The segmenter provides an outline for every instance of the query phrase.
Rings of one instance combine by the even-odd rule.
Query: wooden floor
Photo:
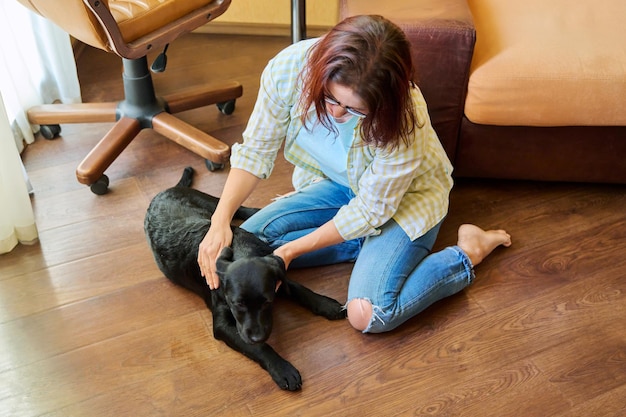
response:
[[[155,193],[176,183],[184,166],[191,165],[198,171],[196,187],[219,196],[227,172],[208,173],[201,159],[150,131],[145,131],[108,170],[112,188],[107,196],[96,196],[74,179],[74,168],[111,125],[63,125],[63,137],[52,142],[39,139],[22,154],[35,189],[33,200],[40,236],[39,245],[17,247],[12,253],[0,256],[0,416],[385,416],[408,415],[451,416],[626,416],[626,190],[625,186],[458,180],[451,197],[451,208],[437,244],[438,248],[456,243],[456,230],[462,222],[473,222],[485,228],[505,228],[513,235],[513,247],[498,250],[477,268],[477,282],[462,293],[438,303],[396,331],[382,335],[363,335],[350,328],[347,321],[328,322],[282,300],[275,307],[276,324],[270,343],[300,370],[304,381],[302,392],[281,392],[260,367],[212,338],[211,316],[200,299],[170,284],[156,268],[141,229],[145,210]],[[255,101],[260,72],[269,58],[290,42],[285,38],[194,35],[179,40],[169,47],[169,70],[154,77],[162,94],[190,85],[235,78],[244,84],[244,94],[232,116],[220,115],[214,107],[188,111],[180,116],[231,144],[238,140]],[[114,100],[121,96],[120,65],[115,57],[89,48],[77,59],[84,101]],[[290,277],[345,303],[350,264],[290,272]],[[289,167],[280,159],[274,175],[257,189],[247,203],[256,206],[266,205],[274,195],[290,191]]]

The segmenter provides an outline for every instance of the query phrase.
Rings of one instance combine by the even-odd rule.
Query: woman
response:
[[[486,231],[470,224],[459,227],[458,245],[430,254],[448,207],[452,167],[430,123],[424,98],[412,81],[413,71],[409,42],[399,27],[380,16],[356,16],[344,20],[322,38],[306,40],[288,47],[269,62],[262,75],[258,98],[249,122],[243,134],[244,142],[233,146],[230,172],[209,230],[199,248],[198,263],[211,289],[220,285],[215,270],[215,261],[221,250],[233,240],[229,225],[235,211],[251,193],[259,181],[270,176],[276,155],[284,141],[285,158],[295,166],[293,177],[295,192],[268,205],[240,226],[270,243],[287,267],[304,267],[350,261],[355,262],[348,289],[347,314],[352,327],[364,332],[381,332],[391,330],[438,300],[462,290],[474,280],[473,268],[498,245],[510,246],[510,236],[502,230]]]

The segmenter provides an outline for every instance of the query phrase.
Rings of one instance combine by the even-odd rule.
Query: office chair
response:
[[[41,105],[28,110],[30,123],[41,125],[41,133],[48,140],[60,135],[60,123],[116,122],[112,128],[81,162],[76,171],[78,182],[89,185],[93,193],[100,195],[108,192],[109,180],[104,172],[142,129],[149,128],[205,158],[209,170],[222,169],[230,154],[229,146],[171,114],[212,104],[225,114],[234,112],[236,98],[242,95],[242,86],[234,81],[218,87],[206,87],[160,97],[155,92],[146,55],[151,51],[164,49],[151,66],[152,71],[159,72],[165,70],[167,45],[178,37],[195,29],[223,14],[232,0],[18,0],[23,5],[55,23],[75,38],[87,44],[121,56],[123,63],[124,98],[121,102]]]

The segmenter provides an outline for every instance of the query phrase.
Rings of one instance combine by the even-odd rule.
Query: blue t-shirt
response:
[[[334,126],[338,130],[338,135],[321,124],[313,112],[312,120],[307,123],[307,127],[303,127],[299,132],[296,138],[297,144],[308,153],[317,161],[321,168],[323,173],[331,180],[344,186],[349,187],[346,169],[347,165],[347,156],[349,148],[351,147],[358,118],[353,116],[345,122],[337,122],[334,118],[330,118]]]

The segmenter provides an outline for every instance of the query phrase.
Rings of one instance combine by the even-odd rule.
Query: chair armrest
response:
[[[454,162],[467,89],[470,68],[476,36],[472,15],[465,0],[340,0],[340,18],[363,14],[376,14],[384,16],[395,23],[403,29],[412,45],[412,52],[416,74],[415,81],[420,88],[426,100],[433,125],[450,159]]]
[[[232,0],[216,0],[194,11],[171,22],[164,26],[137,39],[130,41],[125,40],[116,21],[109,8],[106,0],[82,0],[93,13],[102,27],[108,39],[111,50],[123,58],[132,59],[143,57],[153,48],[159,48],[171,42],[182,34],[189,32],[220,16],[228,9]]]

